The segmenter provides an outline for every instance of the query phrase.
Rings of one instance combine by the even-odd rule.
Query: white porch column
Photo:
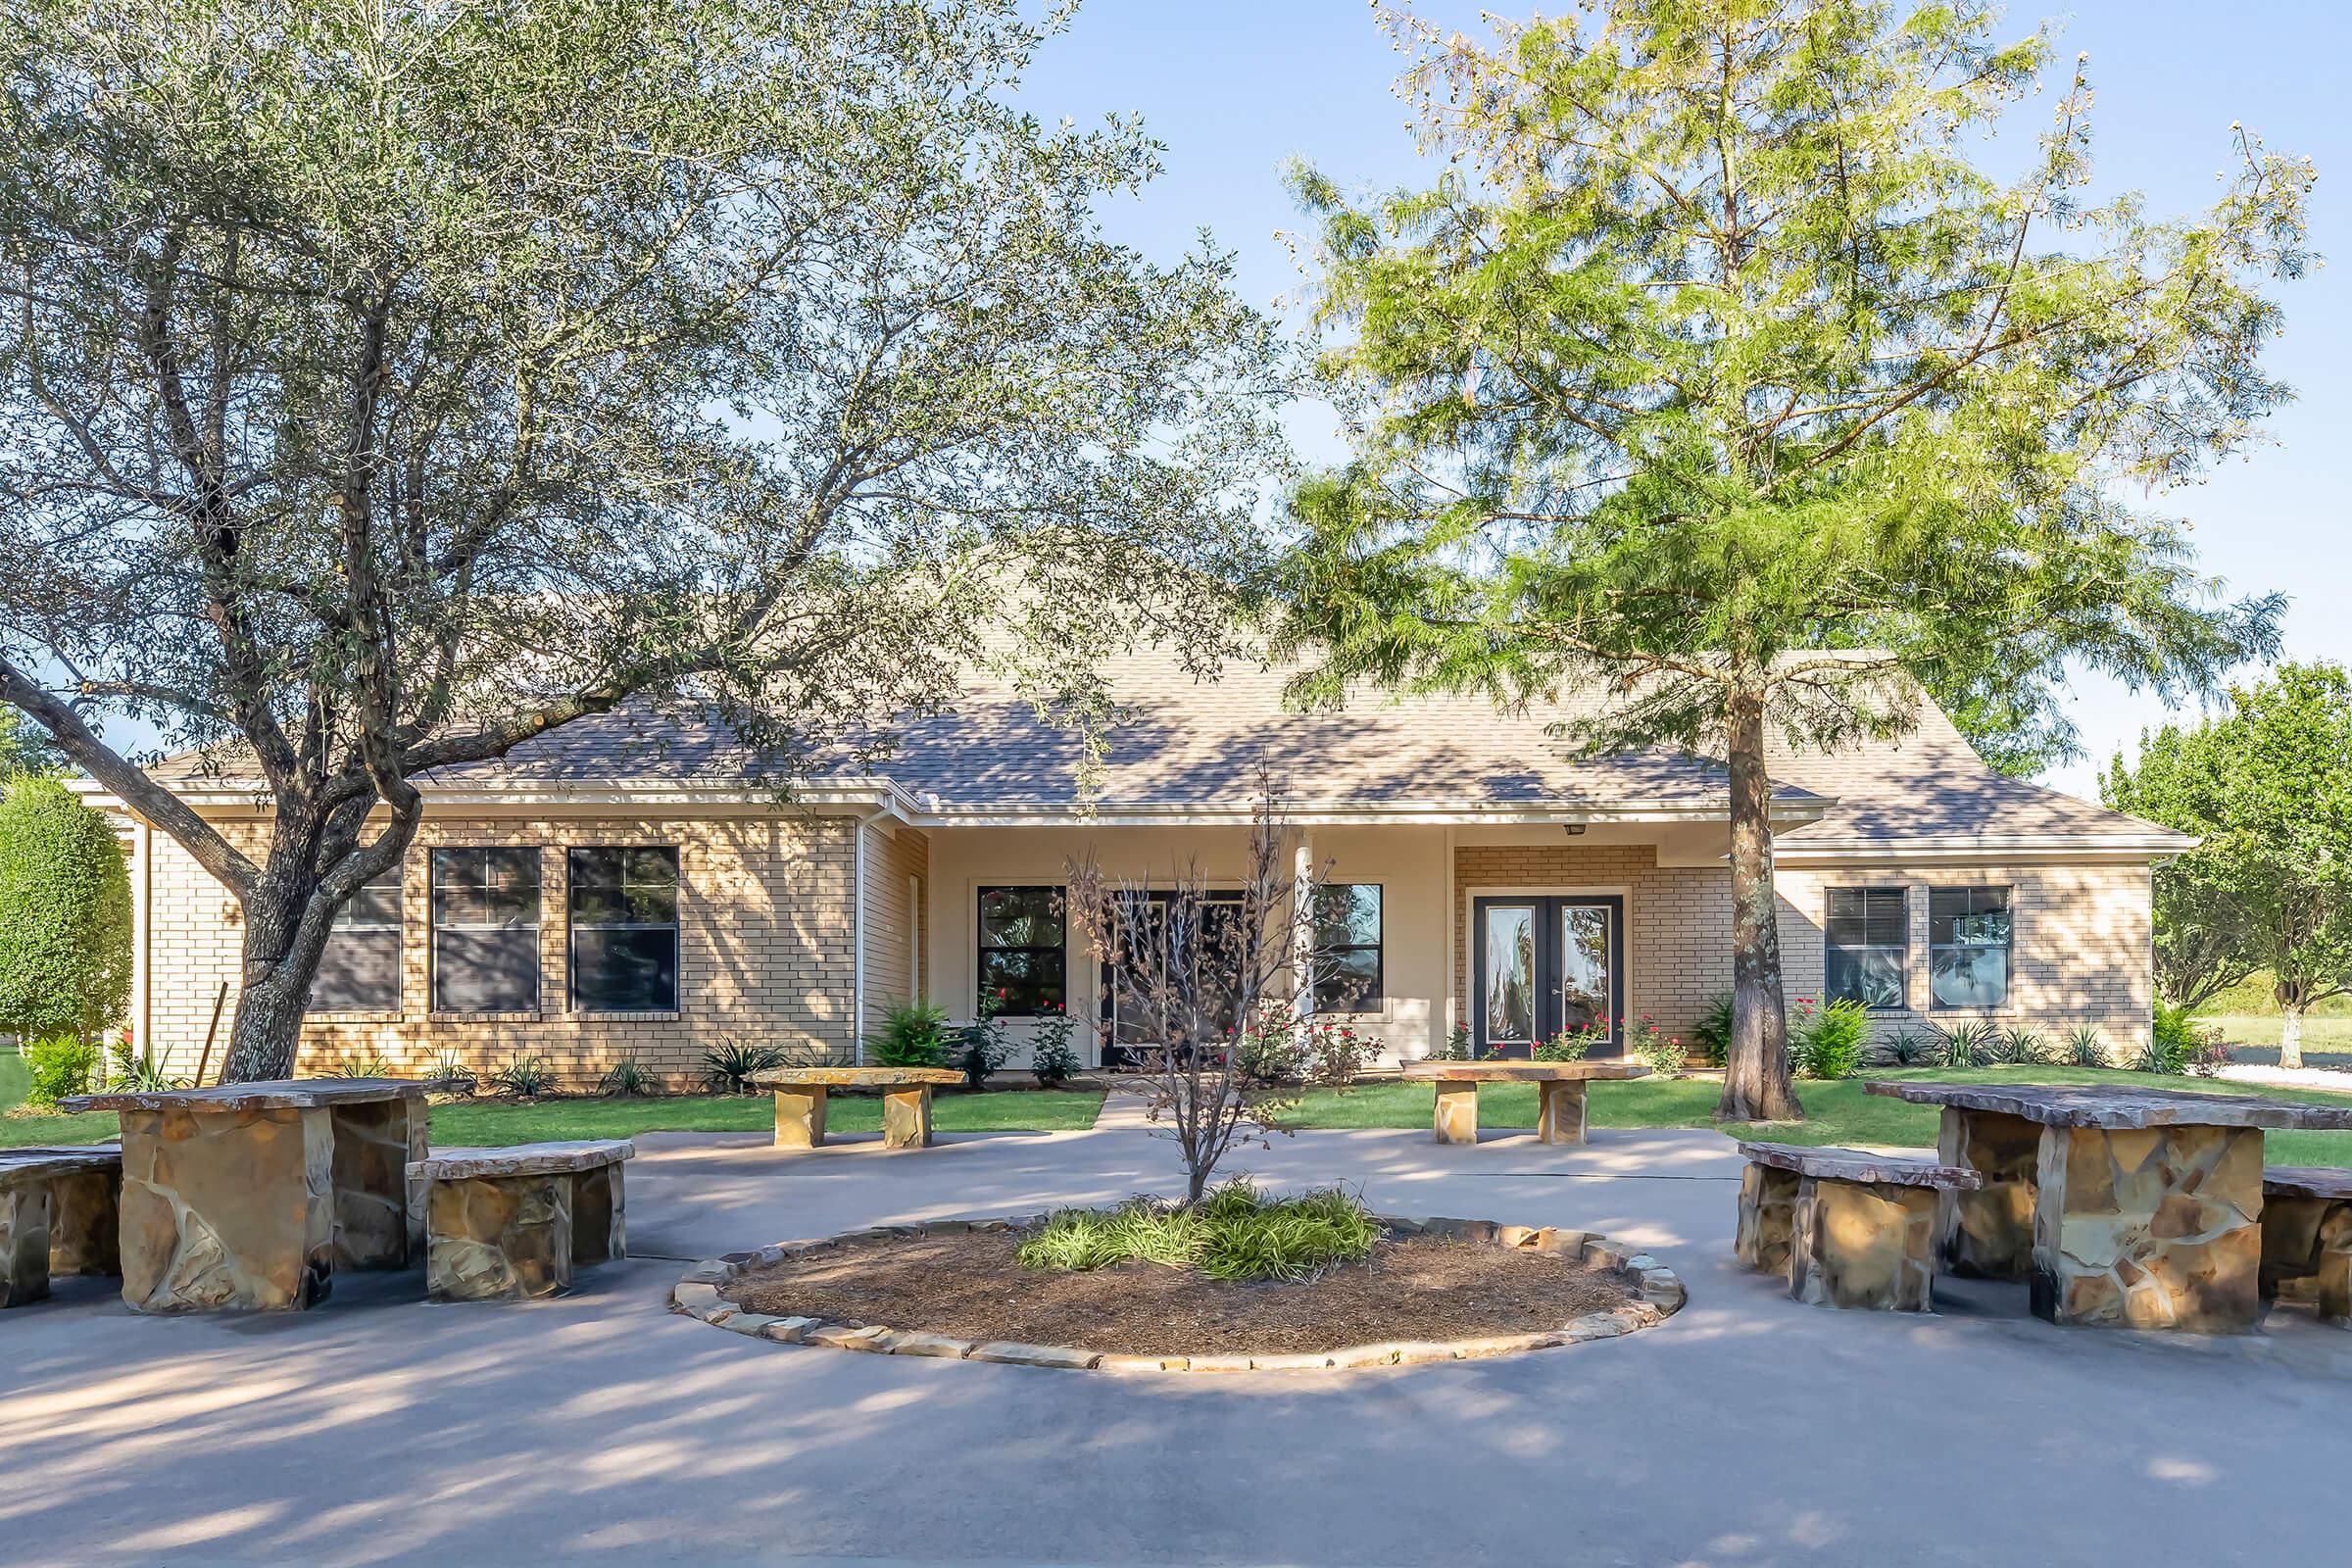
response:
[[[1314,1012],[1313,966],[1316,942],[1313,901],[1314,865],[1311,838],[1302,830],[1294,855],[1294,921],[1293,944],[1294,1011],[1301,1023],[1310,1021]]]

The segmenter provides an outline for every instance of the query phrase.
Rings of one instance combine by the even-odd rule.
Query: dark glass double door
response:
[[[1527,1058],[1535,1044],[1567,1029],[1598,1026],[1601,1035],[1587,1054],[1611,1057],[1624,1052],[1624,906],[1616,896],[1483,897],[1473,902],[1473,1029],[1481,1053]]]

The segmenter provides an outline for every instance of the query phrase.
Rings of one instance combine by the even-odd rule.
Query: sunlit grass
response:
[[[1939,1108],[1864,1093],[1862,1083],[1871,1078],[1960,1082],[2080,1084],[2104,1083],[2280,1099],[2342,1106],[2345,1094],[2186,1077],[2165,1077],[2097,1069],[2040,1066],[1974,1069],[1868,1069],[1860,1078],[1832,1082],[1800,1081],[1796,1087],[1807,1116],[1799,1123],[1718,1123],[1712,1116],[1721,1094],[1720,1083],[1707,1079],[1648,1079],[1592,1084],[1588,1100],[1588,1125],[1599,1128],[1709,1127],[1740,1138],[1798,1145],[1859,1145],[1929,1148],[1936,1145]],[[1306,1090],[1283,1121],[1293,1128],[1386,1128],[1427,1130],[1433,1121],[1434,1088],[1425,1082],[1360,1085],[1348,1091]],[[2284,1131],[2266,1134],[2266,1158],[2273,1163],[2352,1166],[2352,1132]],[[1487,1085],[1480,1090],[1480,1123],[1485,1129],[1534,1129],[1537,1098],[1534,1085]]]

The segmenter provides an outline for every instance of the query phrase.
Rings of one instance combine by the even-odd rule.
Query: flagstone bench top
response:
[[[764,1088],[819,1087],[900,1087],[921,1085],[953,1085],[965,1083],[967,1077],[960,1069],[940,1067],[832,1066],[783,1067],[766,1069],[753,1075],[749,1081]]]
[[[202,1089],[159,1091],[113,1091],[60,1099],[60,1108],[70,1111],[109,1110],[156,1111],[182,1109],[196,1113],[229,1113],[286,1109],[305,1109],[424,1097],[427,1084],[414,1080],[326,1078],[237,1083]]]
[[[120,1145],[104,1145],[81,1148],[0,1149],[0,1188],[94,1171],[119,1172],[122,1163]]]
[[[1847,1149],[1739,1142],[1739,1151],[1749,1162],[1812,1178],[1871,1185],[1897,1185],[1972,1191],[1984,1186],[1983,1175],[1965,1168],[1892,1155],[1883,1155]]]
[[[592,1170],[634,1157],[633,1142],[626,1140],[581,1140],[473,1149],[452,1149],[407,1165],[407,1174],[414,1179],[441,1181],[554,1174]]]
[[[2286,1167],[2271,1166],[2264,1170],[2264,1189],[2266,1196],[2332,1200],[2352,1200],[2352,1169],[2329,1167]]]
[[[1866,1092],[1912,1102],[2005,1114],[2055,1127],[2123,1130],[2175,1126],[2264,1128],[2352,1129],[2352,1100],[2340,1107],[2244,1097],[2092,1085],[1997,1085],[1921,1081],[1870,1081],[1863,1085]]]
[[[1633,1079],[1649,1075],[1650,1069],[1644,1064],[1612,1059],[1564,1062],[1519,1061],[1460,1062],[1423,1059],[1404,1062],[1399,1070],[1404,1079],[1414,1081],[1479,1082],[1543,1082]]]

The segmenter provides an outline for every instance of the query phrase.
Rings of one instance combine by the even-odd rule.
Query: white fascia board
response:
[[[1282,802],[1283,820],[1295,826],[1393,825],[1482,826],[1575,824],[1637,824],[1720,823],[1729,820],[1726,806],[1704,803],[1556,801],[1510,805],[1470,806],[1433,802],[1311,802],[1293,799]],[[1253,811],[1247,803],[1104,802],[1088,810],[1065,805],[960,808],[929,801],[910,820],[921,828],[991,827],[1038,827],[1249,826]],[[1832,798],[1806,797],[1774,802],[1774,821],[1785,826],[1818,822],[1837,802]]]
[[[2059,862],[2113,862],[2143,863],[2172,858],[2195,847],[2199,841],[2186,834],[2088,834],[1996,835],[1967,838],[1937,838],[1894,842],[1856,840],[1811,842],[1799,839],[1777,842],[1773,851],[1778,864],[2002,864]]]
[[[739,781],[706,784],[691,780],[595,781],[517,780],[494,784],[420,784],[428,815],[470,808],[683,808],[703,809],[759,807],[881,813],[907,822],[915,804],[902,789],[881,779],[868,784],[796,787],[789,801],[780,803],[772,792],[745,788]],[[206,779],[170,785],[173,794],[198,811],[243,810],[261,814],[270,808],[268,785],[250,780]],[[124,803],[91,779],[68,781],[86,803],[99,809],[124,811]]]

